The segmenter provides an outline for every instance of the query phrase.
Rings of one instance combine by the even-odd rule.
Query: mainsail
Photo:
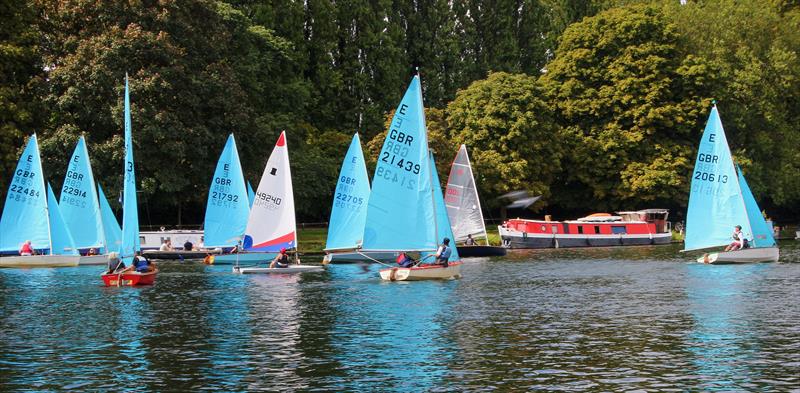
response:
[[[121,244],[122,232],[119,224],[100,185],[97,185],[98,191],[98,196],[103,223],[104,235],[106,243],[106,254],[110,251],[119,249]]]
[[[122,234],[121,244],[119,254],[127,261],[134,256],[136,252],[140,250],[140,245],[138,215],[138,209],[135,178],[130,108],[128,78],[126,74],[124,100],[124,141],[125,151],[124,174],[123,209]]]
[[[247,181],[247,194],[249,202],[249,207],[252,207],[253,201],[254,203],[255,193],[249,181]]]
[[[229,247],[237,245],[243,236],[247,224],[250,208],[250,203],[248,197],[234,136],[230,134],[219,159],[209,191],[204,226],[204,239],[206,247]]]
[[[436,221],[436,232],[438,236],[436,239],[437,243],[441,243],[445,237],[450,239],[451,256],[448,261],[456,261],[460,259],[454,239],[454,235],[451,226],[447,208],[446,208],[441,186],[435,164],[435,161],[432,152],[429,155],[429,164],[432,171],[432,180],[434,197]]]
[[[257,190],[255,199],[249,215],[243,243],[244,249],[250,251],[273,252],[278,251],[282,248],[292,249],[297,247],[295,213],[289,159],[285,133],[282,132],[269,158]]]
[[[17,251],[26,240],[30,240],[33,248],[38,249],[51,249],[49,221],[47,212],[47,197],[36,135],[34,133],[29,139],[25,149],[21,155],[9,187],[0,224],[0,251],[5,252]]]
[[[698,149],[698,154],[693,172],[686,223],[685,250],[692,250],[720,246],[730,243],[733,227],[740,224],[746,236],[752,233],[742,198],[742,193],[726,137],[716,106],[713,106]]]
[[[105,247],[106,243],[101,213],[92,170],[84,137],[80,136],[68,165],[64,183],[62,187],[59,202],[59,207],[62,215],[75,243],[77,248]]]
[[[52,247],[50,253],[52,255],[78,255],[78,251],[76,247],[72,236],[66,224],[57,201],[50,185],[51,184],[47,184],[48,206],[48,213],[51,231],[50,235]]]
[[[436,224],[433,206],[430,168],[428,160],[428,146],[421,85],[419,76],[414,76],[392,119],[376,165],[368,207],[362,249],[374,251],[423,251],[436,249]]]
[[[355,134],[343,161],[334,195],[325,250],[348,249],[357,248],[361,243],[365,226],[370,189],[366,166],[358,134]]]
[[[462,144],[452,164],[445,193],[445,202],[456,241],[465,241],[468,235],[487,237],[482,211],[466,146]]]

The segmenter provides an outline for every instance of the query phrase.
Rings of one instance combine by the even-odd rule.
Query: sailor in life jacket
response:
[[[449,246],[450,238],[445,237],[442,243],[439,247],[436,254],[436,263],[442,265],[446,268],[448,265],[448,261],[452,251]]]
[[[280,268],[289,268],[289,258],[286,252],[286,248],[281,248],[279,253],[273,260],[268,267],[273,268],[277,267]]]

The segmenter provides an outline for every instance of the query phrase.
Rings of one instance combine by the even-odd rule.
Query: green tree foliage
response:
[[[796,206],[800,199],[800,155],[797,148],[800,144],[800,60],[797,50],[800,46],[800,13],[790,11],[797,6],[790,2],[781,2],[776,8],[759,1],[726,1],[693,4],[689,6],[668,8],[669,13],[685,42],[688,50],[696,57],[705,59],[714,71],[713,97],[718,100],[720,113],[735,160],[741,164],[755,195],[762,207],[784,206],[789,207]],[[702,122],[696,130],[702,131]]]
[[[487,79],[474,82],[466,89],[459,92],[456,98],[447,108],[450,137],[454,142],[466,144],[469,150],[480,194],[486,196],[495,196],[511,191],[525,189],[537,194],[543,194],[546,200],[551,194],[551,186],[561,169],[562,145],[551,112],[543,98],[544,94],[534,77],[521,74],[491,73]]]
[[[658,8],[646,6],[631,6],[609,10],[572,25],[564,32],[555,58],[549,65],[542,79],[562,127],[562,142],[570,151],[564,162],[565,173],[558,187],[558,203],[568,208],[586,207],[586,197],[593,198],[592,207],[613,209],[654,203],[675,206],[674,200],[684,204],[688,194],[688,174],[693,164],[697,130],[709,108],[710,67],[696,56],[686,56],[681,51],[677,29]]]
[[[36,11],[24,0],[1,0],[0,5],[0,65],[0,191],[3,196],[8,188],[10,179],[16,165],[18,154],[23,149],[24,136],[34,132],[37,119],[35,113],[37,109],[33,93],[29,87],[32,79],[41,73],[41,64],[39,60],[37,43],[39,38],[39,32],[36,27]],[[0,210],[4,205],[4,198],[0,202]]]

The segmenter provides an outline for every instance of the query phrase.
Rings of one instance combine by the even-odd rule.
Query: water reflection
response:
[[[194,264],[164,264],[156,286],[148,288],[101,288],[98,267],[59,269],[0,269],[0,390],[177,391],[260,391],[265,390],[352,391],[573,390],[790,390],[800,386],[800,285],[800,264],[785,263],[739,266],[709,266],[690,263],[670,246],[621,249],[545,250],[514,253],[503,259],[471,259],[464,263],[462,280],[438,282],[382,283],[377,276],[378,266],[338,265],[321,274],[260,276],[233,275],[229,267]],[[797,243],[782,244],[782,261],[799,256]]]

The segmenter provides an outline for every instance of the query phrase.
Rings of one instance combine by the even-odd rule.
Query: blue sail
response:
[[[392,119],[384,142],[377,160],[367,212],[363,243],[363,250],[410,251],[432,250],[436,248],[435,235],[435,220],[433,207],[430,169],[428,163],[428,147],[420,78],[416,75],[412,80]]]
[[[78,251],[76,247],[70,231],[67,226],[62,214],[58,203],[52,190],[51,184],[47,184],[48,204],[48,213],[51,231],[51,245],[52,243],[51,255],[78,255]]]
[[[33,248],[40,250],[50,248],[49,221],[48,223],[46,193],[36,134],[29,138],[25,149],[20,157],[9,187],[0,224],[0,252],[16,252],[26,240],[30,240]]]
[[[249,215],[250,205],[235,141],[233,134],[230,134],[218,161],[216,169],[209,191],[204,227],[204,239],[206,247],[230,247],[238,244],[244,233]]]
[[[325,250],[346,249],[354,249],[361,243],[365,226],[370,190],[367,170],[358,134],[355,134],[343,161],[334,195]]]
[[[438,235],[437,242],[441,243],[445,237],[450,240],[451,255],[448,261],[456,261],[460,259],[455,242],[453,233],[443,195],[441,185],[436,167],[434,158],[432,152],[429,155],[429,165],[432,170],[432,180],[435,206],[436,224],[436,234]]]
[[[255,193],[249,181],[247,181],[247,194],[249,202],[249,207],[252,207],[254,201],[255,195]]]
[[[121,243],[122,231],[115,215],[112,210],[104,193],[99,184],[97,184],[98,196],[103,224],[104,236],[106,243],[105,253],[112,251],[119,250]]]
[[[751,229],[752,239],[751,247],[771,247],[776,245],[772,230],[765,220],[745,179],[741,169],[737,165],[738,178],[742,193],[747,214]]]
[[[76,245],[79,249],[94,247],[100,248],[105,246],[105,239],[102,220],[92,171],[84,138],[82,135],[79,139],[68,165],[66,174],[59,201],[59,208]]]
[[[713,106],[699,146],[692,178],[686,222],[685,251],[720,246],[730,243],[734,226],[741,225],[745,234],[752,233],[747,217],[736,172],[724,131],[716,106]]]
[[[124,100],[124,141],[125,151],[123,205],[122,236],[119,254],[123,258],[128,262],[140,248],[138,213],[138,209],[135,178],[132,136],[128,79],[126,74]]]

